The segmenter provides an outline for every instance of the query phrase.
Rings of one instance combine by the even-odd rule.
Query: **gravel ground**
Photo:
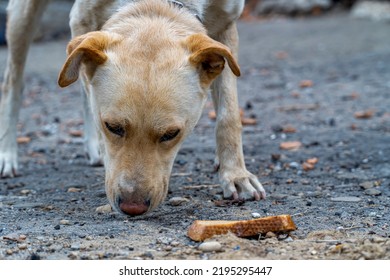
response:
[[[96,208],[107,203],[103,186],[104,168],[89,167],[82,147],[82,110],[78,85],[61,90],[56,85],[55,80],[64,58],[65,42],[48,42],[34,45],[31,51],[26,76],[26,89],[19,127],[21,177],[0,180],[0,259],[390,259],[390,144],[390,40],[388,24],[356,20],[342,14],[321,17],[291,20],[285,19],[257,22],[241,22],[239,26],[241,43],[240,60],[243,74],[239,81],[239,97],[245,116],[257,119],[256,125],[243,126],[244,149],[248,169],[259,176],[268,193],[267,200],[221,207],[218,202],[221,198],[217,174],[213,172],[215,142],[213,137],[214,121],[208,117],[212,106],[208,104],[200,121],[193,134],[186,140],[175,162],[167,200],[158,208],[146,216],[130,218],[113,213],[96,213]],[[289,235],[268,235],[246,239],[230,235],[218,236],[211,239],[221,244],[210,253],[186,236],[187,227],[196,219],[252,219],[252,213],[258,213],[262,216],[284,214],[292,215],[298,229]],[[299,141],[300,147],[294,150],[283,150],[280,145],[290,141]],[[4,71],[6,51],[3,47],[0,51],[0,72]],[[181,198],[182,203],[173,203],[172,198]]]

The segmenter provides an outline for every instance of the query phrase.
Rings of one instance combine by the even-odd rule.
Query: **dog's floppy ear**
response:
[[[190,63],[196,66],[201,72],[201,78],[200,76],[202,82],[208,84],[220,74],[224,68],[225,62],[225,58],[228,63],[229,67],[236,76],[240,76],[240,69],[236,60],[228,47],[212,39],[206,35],[202,34],[195,34],[190,36],[186,40],[186,45],[189,50],[191,54],[189,59]]]
[[[106,33],[101,31],[95,31],[76,37],[70,41],[67,47],[67,52],[68,56],[59,75],[58,81],[59,87],[65,87],[73,83],[78,79],[80,66],[83,62],[86,66],[86,71],[88,76],[92,77],[96,69],[96,67],[102,64],[107,60],[107,56],[104,52],[111,40],[110,36]]]

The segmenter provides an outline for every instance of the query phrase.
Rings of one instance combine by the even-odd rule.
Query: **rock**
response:
[[[265,236],[265,238],[277,238],[277,235],[275,233],[271,232],[267,232]]]
[[[96,208],[95,212],[102,214],[111,213],[112,211],[111,205],[109,204],[105,204],[107,205],[100,206]]]
[[[189,199],[181,197],[171,197],[173,198],[169,199],[169,204],[173,206],[178,206],[185,203],[189,201]]]
[[[222,247],[222,246],[219,242],[213,241],[209,241],[211,242],[205,242],[199,245],[198,249],[204,252],[207,252],[220,251]]]
[[[361,1],[354,5],[354,6],[351,12],[351,15],[356,18],[361,18],[368,19],[376,21],[385,21],[390,22],[390,4],[389,2],[379,1]]]
[[[294,241],[292,237],[290,236],[289,236],[285,239],[283,240],[286,242],[293,242]]]
[[[23,250],[27,249],[27,244],[25,243],[21,243],[23,244],[18,244],[18,246],[19,250]]]
[[[78,252],[74,251],[76,252],[70,252],[68,256],[68,258],[73,259],[74,260],[79,258],[79,256]]]
[[[157,238],[156,242],[157,244],[170,245],[171,241],[172,243],[172,238],[163,236],[161,236]]]
[[[55,230],[60,230],[61,226],[60,228],[60,225],[57,225],[55,226],[54,227]]]
[[[346,196],[344,197],[333,197],[332,196],[331,201],[338,202],[358,202],[362,200],[358,197],[350,196]]]
[[[67,192],[71,193],[80,192],[81,192],[81,189],[79,188],[73,187],[69,187],[71,188],[68,188]]]
[[[31,190],[27,189],[23,189],[25,190],[21,190],[20,193],[22,195],[27,195],[31,193]]]
[[[19,240],[26,240],[27,236],[23,234],[19,235]]]
[[[284,200],[289,196],[285,194],[276,193],[271,195],[270,195],[272,199],[279,200]]]
[[[300,165],[298,162],[291,162],[289,165],[289,167],[295,169],[299,169]]]
[[[251,216],[254,218],[259,218],[262,216],[258,213],[256,212],[253,212],[252,214],[251,212]]]
[[[63,225],[70,225],[70,221],[65,219],[61,220],[60,219],[60,224]]]
[[[373,196],[377,196],[381,195],[381,191],[377,189],[373,188],[369,189],[367,189],[365,190],[365,194]]]
[[[77,251],[75,250],[80,250],[80,244],[72,244],[70,248],[72,250]]]
[[[374,187],[375,186],[374,183],[375,182],[367,181],[362,183],[361,182],[360,187],[361,187],[366,190]]]
[[[310,13],[318,9],[326,9],[330,8],[332,4],[332,0],[262,0],[256,8],[256,13],[260,14],[277,13],[285,14],[304,13]]]
[[[17,241],[15,242],[19,241],[19,234],[15,233],[11,233],[5,236],[3,236],[3,237],[4,240]]]

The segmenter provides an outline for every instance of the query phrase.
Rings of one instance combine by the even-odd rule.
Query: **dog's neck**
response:
[[[177,1],[163,0],[138,0],[119,9],[105,24],[102,29],[120,34],[126,36],[131,36],[132,30],[140,28],[140,24],[144,23],[144,28],[146,22],[157,21],[173,22],[175,31],[188,35],[195,33],[207,33],[201,21],[201,17],[196,10],[196,8],[189,5],[185,5],[181,2]]]

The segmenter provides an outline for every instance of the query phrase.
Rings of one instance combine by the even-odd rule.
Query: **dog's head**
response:
[[[227,47],[203,34],[195,34],[176,41],[164,37],[157,40],[134,38],[127,38],[103,31],[89,33],[73,39],[68,46],[68,56],[59,76],[59,86],[64,87],[70,85],[81,75],[87,89],[91,107],[97,128],[101,136],[101,146],[106,172],[106,193],[113,208],[129,215],[140,215],[154,208],[161,203],[167,194],[169,178],[175,157],[182,142],[192,130],[200,117],[207,95],[207,91],[212,81],[223,71],[226,60],[234,74],[238,76],[240,72],[238,65]]]

